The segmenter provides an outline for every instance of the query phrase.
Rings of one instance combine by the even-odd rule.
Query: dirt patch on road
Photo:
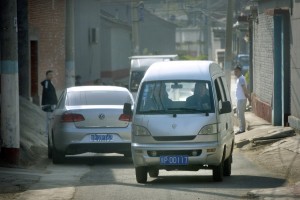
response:
[[[252,146],[251,144],[247,145],[239,150],[241,151],[247,154],[247,155],[251,160],[269,171],[276,173],[279,176],[287,180],[289,184],[293,184],[300,181],[300,154],[290,150],[292,149],[284,148],[290,144],[288,144],[289,140],[292,141],[292,139],[286,139],[278,141],[271,144],[266,145]]]

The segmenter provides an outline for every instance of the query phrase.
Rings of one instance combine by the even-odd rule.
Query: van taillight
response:
[[[78,122],[83,121],[86,119],[82,116],[84,115],[73,113],[64,113],[62,116],[61,121],[64,122]]]
[[[132,118],[131,115],[123,114],[121,114],[119,118],[120,121],[124,121],[131,122]]]

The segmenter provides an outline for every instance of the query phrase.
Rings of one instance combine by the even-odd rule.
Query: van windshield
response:
[[[137,107],[137,114],[175,114],[206,113],[215,113],[214,104],[211,86],[211,83],[208,81],[157,81],[153,82],[145,82],[142,86],[139,97]]]

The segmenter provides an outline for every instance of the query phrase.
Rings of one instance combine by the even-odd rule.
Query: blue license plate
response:
[[[94,142],[109,142],[113,140],[113,135],[111,134],[92,134],[90,137],[91,141]]]
[[[173,155],[171,156],[160,156],[160,164],[163,165],[188,165],[188,156],[186,155]]]

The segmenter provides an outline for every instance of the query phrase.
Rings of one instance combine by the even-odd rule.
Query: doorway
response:
[[[31,96],[34,104],[39,105],[40,105],[39,97],[38,92],[38,41],[30,41],[30,49],[31,67]]]
[[[290,18],[289,11],[280,9],[279,10],[275,10],[274,15],[274,82],[273,109],[272,107],[273,115],[273,125],[280,126],[284,126],[288,125],[288,117],[291,113],[290,108],[290,95],[291,97],[290,90],[290,52]]]

